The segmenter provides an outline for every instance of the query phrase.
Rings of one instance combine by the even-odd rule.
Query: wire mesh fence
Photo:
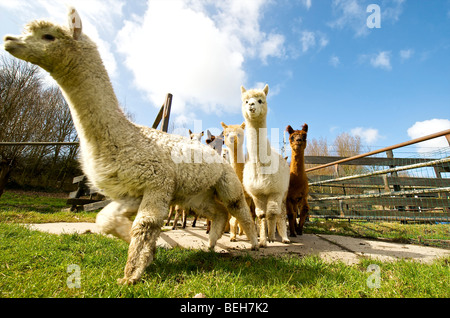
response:
[[[310,188],[310,215],[314,217],[399,221],[450,222],[450,146],[435,151],[415,153],[415,155],[404,158],[394,158],[394,154],[391,150],[376,156],[361,158],[308,173]],[[316,157],[305,158],[306,163],[317,163]],[[399,153],[406,152],[404,148]]]

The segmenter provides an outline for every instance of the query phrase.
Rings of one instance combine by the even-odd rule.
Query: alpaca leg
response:
[[[261,217],[258,217],[259,231],[259,247],[267,247],[267,220],[265,216]]]
[[[211,220],[209,219],[207,219],[206,222],[207,225],[206,234],[209,234],[210,233],[211,225]]]
[[[228,213],[228,218],[226,223],[225,226],[224,232],[227,233],[231,232],[230,231],[230,225],[229,220],[231,219],[231,215],[229,214]]]
[[[140,279],[147,266],[152,262],[156,248],[156,242],[158,238],[168,210],[169,200],[165,197],[156,197],[154,192],[149,191],[144,195],[135,220],[134,220],[131,231],[131,240],[128,251],[128,257],[124,272],[124,277],[118,280],[118,284],[134,284]],[[164,191],[164,195],[168,192]]]
[[[277,228],[278,232],[281,237],[283,243],[288,244],[290,243],[290,241],[287,235],[286,216],[286,208],[285,210],[286,204],[283,203],[282,206],[282,210],[281,214],[277,216]]]
[[[140,199],[131,199],[129,200],[114,201],[110,203],[98,213],[96,219],[96,223],[99,228],[101,233],[107,234],[111,234],[124,240],[130,242],[131,238],[130,235],[130,231],[132,224],[130,217],[134,215],[138,210],[140,202]]]
[[[211,225],[209,233],[209,249],[213,251],[217,241],[223,234],[225,229],[226,224],[228,221],[228,213],[225,207],[220,203],[214,201],[214,205],[210,211],[214,211],[214,217],[211,221]]]
[[[252,219],[249,208],[246,202],[242,185],[231,166],[228,166],[230,170],[225,172],[219,180],[216,186],[217,195],[223,203],[230,214],[235,217],[243,229],[247,237],[251,243],[251,249],[257,249],[258,243],[255,225]]]
[[[207,222],[209,222],[209,226],[207,234],[209,234],[209,248],[213,250],[217,241],[222,235],[224,231],[225,225],[228,220],[228,212],[223,204],[215,199],[214,196],[213,191],[193,198],[185,204],[190,207],[201,215],[207,217]]]
[[[304,234],[303,233],[303,227],[309,212],[309,206],[306,198],[302,198],[301,205],[300,214],[300,218],[297,230],[297,232],[300,235]]]
[[[266,220],[267,218],[267,234],[269,243],[275,241],[275,236],[277,221],[277,215],[275,214],[268,214]]]
[[[185,229],[186,227],[187,218],[187,214],[186,210],[183,210],[182,213],[182,228]]]
[[[169,226],[170,225],[170,221],[173,215],[174,209],[175,208],[172,204],[172,206],[170,206],[170,210],[168,215],[167,220],[165,224],[165,226]]]
[[[231,242],[235,242],[237,240],[236,237],[238,230],[238,222],[236,218],[235,217],[231,217],[229,222],[230,224],[230,240]]]
[[[195,212],[194,215],[195,213],[194,221],[192,223],[192,227],[195,227],[196,226],[197,218],[198,220],[198,216]],[[191,210],[190,209],[189,214],[191,214],[194,212]]]
[[[257,220],[259,227],[259,247],[266,247],[267,245],[267,220],[265,210],[266,206],[265,205],[265,201],[260,199],[261,198],[254,197],[253,198],[255,205],[255,215],[256,213]]]
[[[175,207],[175,214],[172,230],[173,230],[177,229],[178,221],[179,218],[181,213],[181,209],[177,204]]]
[[[292,237],[296,237],[296,217],[297,213],[296,212],[296,207],[294,210],[294,203],[296,206],[296,203],[290,200],[287,200],[286,204],[287,210],[287,215],[289,223],[289,229],[291,238]]]
[[[253,200],[249,195],[245,193],[245,199],[248,206],[250,210],[250,213],[252,218],[252,222],[255,223],[256,214],[255,213],[255,206]],[[244,234],[243,227],[238,224],[239,228],[239,235],[243,235]],[[256,229],[257,234],[258,233],[258,229]]]
[[[248,207],[242,197],[237,206],[233,203],[227,205],[228,209],[232,215],[236,218],[240,226],[243,230],[247,237],[250,241],[251,245],[251,249],[254,250],[258,249],[258,242],[255,224],[253,220],[250,215]]]
[[[272,197],[268,199],[267,206],[267,226],[269,242],[274,242],[275,240],[275,234],[277,222],[277,217],[280,215],[281,211],[281,200],[276,197]]]

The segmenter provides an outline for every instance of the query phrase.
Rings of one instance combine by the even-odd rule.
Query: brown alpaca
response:
[[[245,162],[245,158],[243,148],[244,137],[245,121],[240,125],[227,125],[222,121],[221,124],[224,129],[223,133],[224,135],[224,142],[227,147],[229,151],[230,159],[230,163],[235,171],[242,184],[243,178],[243,173]],[[238,225],[237,219],[231,216],[230,222],[230,241],[236,241],[236,237]],[[249,195],[244,189],[245,198],[250,208],[250,210],[254,219],[255,217],[253,199]],[[240,236],[242,233],[242,229],[240,226]]]
[[[290,125],[285,129],[289,134],[289,140],[292,152],[290,167],[290,180],[286,204],[290,233],[290,237],[296,237],[296,233],[302,236],[303,227],[309,210],[309,206],[307,201],[308,193],[308,180],[305,172],[304,153],[307,142],[307,137],[308,125],[304,124],[301,130],[294,130]],[[300,213],[300,220],[297,225],[297,216],[299,211]]]

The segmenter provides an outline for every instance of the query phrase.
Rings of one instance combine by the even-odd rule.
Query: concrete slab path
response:
[[[439,248],[364,239],[333,235],[304,234],[291,239],[291,244],[284,244],[279,240],[268,244],[267,248],[262,248],[258,251],[249,251],[250,244],[245,235],[239,236],[237,242],[230,242],[229,234],[225,233],[217,242],[215,250],[220,253],[228,253],[236,255],[249,253],[252,257],[262,257],[272,255],[296,255],[301,256],[314,254],[329,262],[340,261],[350,265],[358,263],[363,258],[377,259],[383,261],[393,261],[401,259],[407,259],[420,262],[431,262],[438,258],[445,257],[450,257],[450,250]],[[168,227],[164,227],[158,240],[157,245],[161,247],[172,248],[177,246],[185,248],[208,250],[208,237],[205,226],[192,227],[188,226],[184,229],[172,230]],[[100,233],[95,223],[81,223],[61,223],[27,224],[30,229],[56,234],[87,233]]]

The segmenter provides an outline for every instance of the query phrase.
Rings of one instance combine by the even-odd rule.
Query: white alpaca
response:
[[[255,213],[259,220],[260,228],[260,241],[259,245],[263,247],[267,245],[266,238],[266,225],[269,241],[275,241],[275,230],[278,225],[278,231],[284,243],[289,243],[286,230],[286,209],[285,202],[289,184],[290,171],[287,162],[271,147],[267,137],[267,126],[266,122],[267,110],[266,96],[269,88],[267,84],[263,90],[253,89],[248,91],[241,85],[242,111],[246,125],[248,155],[249,159],[246,163],[244,169],[243,181],[244,187],[248,194],[252,197],[255,204]]]
[[[104,232],[116,235],[130,242],[124,276],[118,283],[134,283],[140,279],[145,269],[153,260],[157,239],[170,205],[179,205],[189,208],[214,220],[209,237],[209,248],[214,248],[216,241],[222,234],[229,212],[236,216],[250,240],[253,248],[257,247],[257,237],[240,181],[229,164],[224,164],[221,158],[209,147],[180,136],[168,134],[158,130],[134,124],[127,120],[120,108],[109,78],[94,42],[82,33],[79,17],[75,10],[71,8],[69,29],[46,21],[35,21],[27,25],[25,34],[18,36],[6,36],[4,46],[7,51],[16,57],[40,66],[49,72],[59,85],[68,103],[80,141],[82,168],[92,184],[114,200],[97,215],[97,223]],[[208,158],[208,162],[194,163],[192,159],[184,160],[184,150],[199,153]],[[128,217],[137,214],[133,223]]]

